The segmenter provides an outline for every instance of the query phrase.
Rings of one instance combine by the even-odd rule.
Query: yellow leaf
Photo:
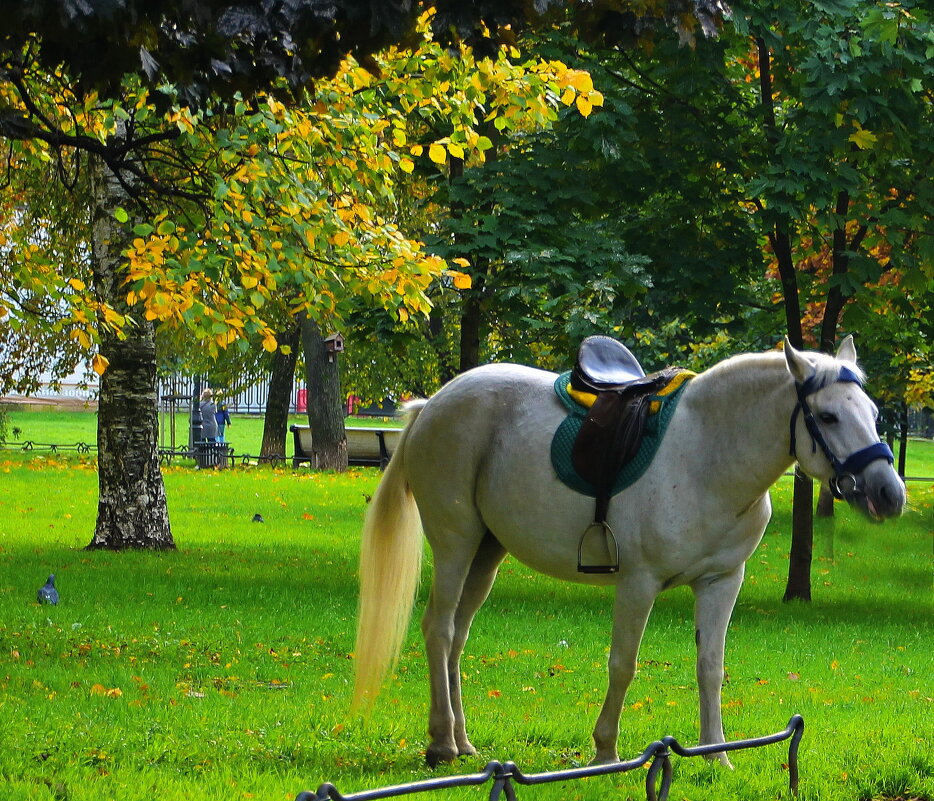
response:
[[[470,261],[462,257],[458,257],[451,260],[457,264],[466,268],[470,268]]]
[[[470,289],[472,285],[472,280],[470,275],[460,272],[452,271],[453,282],[455,287],[458,289]]]
[[[430,146],[429,151],[429,158],[434,162],[440,165],[446,163],[447,154],[445,149],[442,145],[435,143]]]
[[[412,156],[417,157],[421,156],[424,148],[420,145],[414,145],[410,148],[410,152]]]
[[[406,173],[412,173],[414,169],[414,163],[411,159],[407,157],[403,157],[399,162],[399,166],[402,171]]]
[[[464,155],[464,151],[462,147],[455,143],[448,143],[447,149],[451,156],[456,158],[463,159]]]
[[[848,140],[856,144],[858,148],[864,150],[869,149],[877,142],[877,138],[874,134],[867,130],[860,128],[849,136]]]
[[[109,360],[100,354],[95,354],[92,360],[92,369],[99,375],[103,375],[109,364]]]
[[[576,100],[576,106],[580,114],[586,118],[589,116],[592,111],[592,104],[588,99],[582,96],[578,96]]]
[[[593,91],[593,84],[591,76],[588,72],[579,70],[569,70],[567,74],[567,82],[579,92],[586,93]]]
[[[274,352],[277,348],[278,344],[276,338],[271,334],[267,334],[263,340],[262,345],[265,350],[269,352]]]
[[[77,291],[82,291],[86,288],[86,284],[81,280],[77,278],[71,278],[69,281],[70,286]]]

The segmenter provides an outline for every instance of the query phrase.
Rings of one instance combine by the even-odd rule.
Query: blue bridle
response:
[[[861,483],[857,476],[870,463],[879,459],[886,459],[891,465],[894,461],[894,456],[888,445],[881,441],[868,446],[853,453],[842,462],[833,454],[825,440],[815,417],[807,401],[807,397],[825,386],[813,375],[803,382],[796,382],[796,389],[798,400],[791,417],[791,455],[796,458],[796,426],[797,416],[800,411],[812,440],[812,454],[819,447],[832,466],[834,473],[828,484],[835,498],[844,499],[864,493]],[[862,381],[854,371],[843,366],[836,381],[854,383],[862,388]]]

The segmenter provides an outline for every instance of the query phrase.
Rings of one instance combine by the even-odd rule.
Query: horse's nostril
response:
[[[881,486],[879,492],[879,498],[882,503],[884,508],[895,511],[901,508],[904,501],[901,486],[886,483]]]

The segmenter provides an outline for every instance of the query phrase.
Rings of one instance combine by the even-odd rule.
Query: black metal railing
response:
[[[515,801],[517,796],[513,783],[529,786],[580,779],[626,772],[648,765],[645,783],[647,801],[667,801],[672,781],[671,753],[684,757],[704,756],[764,746],[789,739],[788,756],[789,788],[796,796],[799,782],[798,761],[798,748],[804,729],[804,719],[796,713],[783,731],[761,737],[734,741],[721,744],[684,747],[673,737],[668,736],[649,744],[640,756],[627,761],[525,775],[513,762],[490,761],[481,773],[433,778],[409,783],[362,791],[344,795],[331,783],[321,784],[316,792],[305,791],[298,794],[295,801],[373,801],[425,792],[482,785],[491,782],[490,801],[497,801],[504,796],[507,801]]]

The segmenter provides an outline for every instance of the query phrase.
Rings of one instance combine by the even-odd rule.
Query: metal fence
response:
[[[490,801],[496,801],[504,796],[509,801],[515,801],[517,797],[513,783],[529,786],[588,778],[626,772],[646,766],[645,789],[647,801],[667,801],[672,781],[671,753],[684,757],[707,756],[721,752],[728,752],[765,746],[785,740],[789,741],[787,765],[790,791],[796,796],[799,782],[798,759],[798,747],[804,731],[804,721],[801,715],[793,715],[784,731],[775,734],[714,745],[683,747],[674,737],[668,736],[649,744],[640,756],[628,761],[533,774],[525,774],[512,762],[490,761],[483,771],[475,774],[440,777],[343,795],[332,783],[321,784],[316,792],[305,791],[296,796],[297,801],[373,801],[425,792],[482,785],[492,783],[489,796]]]
[[[223,388],[213,387],[215,394],[231,413],[244,414],[264,414],[269,390],[269,380],[263,380],[232,395],[223,394]],[[195,378],[182,376],[172,376],[159,378],[158,389],[161,407],[165,411],[175,410],[183,411],[189,408],[195,392]],[[304,380],[297,378],[293,383],[291,391],[289,413],[299,413],[304,411]],[[202,380],[201,387],[210,386],[209,382]]]

